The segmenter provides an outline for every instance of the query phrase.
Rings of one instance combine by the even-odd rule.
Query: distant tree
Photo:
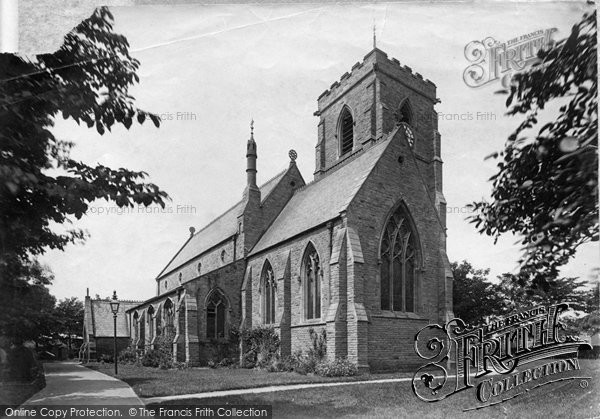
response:
[[[454,278],[453,287],[453,304],[455,316],[472,325],[478,325],[484,322],[485,318],[499,312],[498,300],[493,291],[493,285],[487,278],[490,269],[476,269],[468,262],[464,260],[461,263],[453,262],[451,266]]]
[[[497,238],[504,233],[511,232],[521,236],[524,253],[517,282],[521,286],[528,286],[546,291],[552,280],[558,277],[560,267],[568,262],[582,243],[598,240],[598,127],[597,78],[597,45],[596,12],[584,15],[582,21],[575,25],[568,39],[560,41],[546,51],[540,51],[538,63],[528,70],[515,75],[510,90],[500,92],[507,94],[508,115],[524,114],[524,120],[509,137],[503,152],[494,154],[493,158],[502,157],[498,165],[499,172],[491,178],[493,182],[492,202],[474,202],[473,207],[476,214],[471,218],[480,232]],[[533,129],[538,122],[538,114],[550,103],[561,105],[559,113],[534,134]]]
[[[56,332],[62,335],[66,335],[69,352],[71,355],[73,336],[82,335],[84,314],[84,307],[82,302],[76,297],[69,298],[65,298],[58,303],[55,310],[56,327]]]
[[[600,310],[600,282],[596,282],[596,285],[592,287],[589,291],[586,292],[585,303],[585,311],[590,313],[594,311]]]
[[[547,305],[565,302],[571,303],[571,308],[581,311],[585,311],[588,306],[589,290],[584,287],[588,284],[575,278],[557,278],[548,280],[548,286],[543,288],[524,288],[520,285],[518,276],[510,273],[506,273],[498,277],[499,283],[493,285],[491,290],[495,295],[499,302],[499,310],[495,315],[505,315],[537,305]]]
[[[585,333],[592,335],[600,333],[600,283],[596,283],[596,285],[586,293],[585,306],[586,306],[584,311],[589,314],[583,317],[579,323],[580,330]]]
[[[453,291],[454,312],[455,316],[472,325],[479,325],[488,319],[508,315],[536,305],[547,305],[564,302],[570,302],[573,309],[587,313],[598,310],[598,288],[588,289],[586,281],[581,281],[576,278],[560,278],[549,280],[549,287],[545,289],[539,288],[533,289],[520,286],[517,275],[506,273],[498,277],[498,282],[488,281],[489,269],[477,269],[464,259],[461,263],[453,262],[451,266],[454,278]]]
[[[129,129],[135,119],[141,124],[149,118],[158,128],[160,121],[157,116],[139,109],[134,104],[134,98],[128,94],[129,87],[138,82],[139,61],[130,56],[126,38],[113,32],[113,17],[107,8],[102,6],[65,36],[63,44],[56,52],[39,55],[33,59],[11,54],[0,54],[0,170],[0,283],[9,295],[18,295],[24,283],[21,279],[29,276],[31,268],[36,266],[35,258],[49,249],[63,249],[67,244],[81,242],[88,236],[80,229],[63,228],[85,214],[90,203],[97,199],[113,200],[119,207],[158,204],[164,207],[167,194],[154,184],[145,182],[146,173],[122,168],[114,169],[98,164],[91,166],[70,157],[70,152],[74,144],[55,137],[51,131],[55,118],[61,116],[92,128],[102,135],[118,123]],[[22,300],[17,299],[14,303],[17,311]]]
[[[0,336],[5,336],[18,341],[31,340],[36,340],[39,336],[51,334],[55,328],[55,320],[54,311],[56,300],[49,292],[45,285],[50,283],[53,276],[48,268],[35,261],[24,266],[21,270],[21,275],[9,281],[0,281]]]

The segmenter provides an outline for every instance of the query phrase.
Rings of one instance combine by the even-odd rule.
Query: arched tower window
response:
[[[207,338],[211,338],[213,339],[225,337],[225,327],[227,303],[225,297],[217,290],[212,292],[207,301]]]
[[[339,131],[338,136],[340,143],[340,155],[344,155],[347,153],[352,151],[354,143],[353,133],[354,125],[353,119],[350,110],[346,107],[344,107],[340,115]]]
[[[413,147],[415,142],[415,136],[413,128],[413,115],[410,103],[407,98],[403,103],[396,115],[397,124],[401,125],[407,140],[410,146]]]
[[[413,125],[413,121],[412,110],[410,104],[408,100],[405,100],[400,109],[397,115],[398,124],[399,123],[405,123],[412,126]]]
[[[381,245],[380,255],[381,265],[381,309],[394,311],[415,312],[416,288],[416,272],[418,265],[417,237],[413,229],[408,215],[403,208],[399,207],[389,219],[384,230]]]
[[[261,276],[262,309],[263,319],[263,324],[270,324],[275,323],[276,303],[276,283],[273,270],[268,260],[266,260]]]
[[[309,243],[304,256],[302,266],[302,272],[304,287],[304,297],[305,315],[306,319],[317,319],[321,317],[321,284],[322,274],[319,256],[312,243]]]

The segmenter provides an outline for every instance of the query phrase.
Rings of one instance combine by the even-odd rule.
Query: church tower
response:
[[[376,47],[319,96],[316,115],[319,119],[314,180],[321,183],[338,178],[340,171],[358,180],[361,166],[367,165],[370,157],[382,152],[359,191],[349,190],[352,201],[342,218],[342,225],[346,232],[346,260],[337,267],[334,259],[331,263],[331,287],[339,291],[332,301],[338,314],[327,319],[328,346],[362,367],[379,369],[407,367],[416,363],[412,339],[418,328],[432,322],[442,323],[452,319],[452,274],[446,251],[446,206],[442,186],[441,136],[438,131],[437,114],[434,108],[438,102],[435,84]]]
[[[436,102],[436,85],[393,58],[388,58],[387,54],[376,47],[364,57],[364,61],[356,64],[318,98],[318,109],[314,114],[319,117],[315,180],[327,174],[329,170],[342,164],[354,154],[369,147],[388,133],[400,122],[404,122],[411,127],[415,137],[415,154],[430,161],[436,156],[435,142],[439,142],[437,128],[437,115],[434,109]]]

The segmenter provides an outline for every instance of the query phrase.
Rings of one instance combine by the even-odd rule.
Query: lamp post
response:
[[[117,362],[117,315],[119,308],[119,302],[117,298],[116,291],[113,292],[113,297],[110,303],[111,310],[113,314],[114,326],[114,360],[115,374],[116,376],[118,371]]]

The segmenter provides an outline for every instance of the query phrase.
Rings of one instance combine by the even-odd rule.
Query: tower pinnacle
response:
[[[252,119],[250,124],[251,134],[250,138],[247,143],[247,151],[246,155],[247,161],[247,187],[252,188],[257,188],[256,179],[256,175],[257,171],[256,167],[257,153],[257,147],[256,143],[254,139],[254,120]]]

